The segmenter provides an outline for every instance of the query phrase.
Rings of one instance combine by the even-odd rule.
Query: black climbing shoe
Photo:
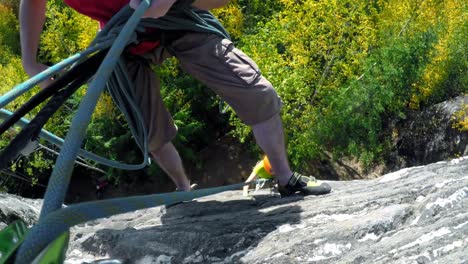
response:
[[[288,183],[284,186],[278,186],[278,190],[282,197],[290,196],[298,192],[302,193],[304,195],[322,195],[327,194],[331,192],[331,188],[329,184],[317,181],[314,177],[310,176],[305,176],[298,173],[294,172],[291,178]]]

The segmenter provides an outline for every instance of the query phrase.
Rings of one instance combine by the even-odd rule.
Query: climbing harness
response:
[[[47,187],[38,223],[28,230],[23,222],[15,222],[0,232],[0,263],[15,263],[19,264],[40,263],[60,263],[64,261],[69,238],[69,228],[75,225],[100,218],[161,205],[168,205],[226,191],[240,188],[250,182],[187,192],[178,192],[112,199],[76,204],[62,208],[75,160],[80,155],[106,165],[124,169],[141,169],[148,163],[147,137],[140,111],[132,101],[132,85],[126,73],[125,62],[121,55],[125,47],[138,42],[137,33],[151,27],[168,30],[183,30],[214,33],[227,38],[229,37],[222,26],[209,12],[191,8],[185,1],[178,1],[166,16],[156,20],[140,19],[150,5],[150,0],[143,0],[134,12],[127,6],[117,13],[100,32],[88,49],[65,60],[51,67],[12,89],[0,98],[0,108],[1,108],[42,81],[47,79],[62,71],[68,72],[55,81],[56,85],[41,92],[28,104],[19,109],[15,114],[4,109],[0,109],[0,118],[7,119],[9,125],[17,124],[25,130],[32,128],[32,132],[24,132],[23,139],[29,141],[41,137],[60,147],[61,151],[57,159]],[[124,113],[137,143],[145,156],[142,164],[130,165],[108,160],[80,149],[86,130],[98,100],[106,86],[109,90],[120,110]],[[97,73],[92,79],[87,92],[81,102],[64,141],[41,128],[60,103],[91,77],[85,74],[77,78],[71,78],[73,72],[84,65],[96,63]],[[49,109],[42,110],[31,123],[22,116],[32,107],[48,97],[52,97]],[[0,126],[4,130],[9,127]]]

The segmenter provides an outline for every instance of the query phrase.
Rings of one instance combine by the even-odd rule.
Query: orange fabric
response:
[[[267,172],[272,175],[273,175],[272,170],[272,169],[271,165],[267,156],[265,155],[263,159],[264,167]]]

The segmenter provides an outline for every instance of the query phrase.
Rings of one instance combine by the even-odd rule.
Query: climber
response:
[[[268,80],[261,75],[257,65],[246,54],[235,48],[232,42],[215,34],[211,34],[187,31],[168,32],[164,42],[151,40],[132,47],[125,53],[129,75],[135,84],[136,102],[140,108],[148,131],[148,144],[151,155],[157,163],[172,179],[179,191],[191,191],[190,182],[185,172],[180,156],[171,141],[178,131],[160,96],[159,81],[149,64],[159,64],[168,57],[175,56],[183,69],[218,94],[223,100],[229,104],[244,123],[251,126],[257,143],[269,158],[279,185],[279,191],[282,196],[289,196],[297,192],[307,195],[317,195],[329,193],[332,189],[328,184],[315,181],[314,177],[308,177],[292,171],[287,161],[282,123],[280,117],[281,100]],[[20,28],[22,59],[23,67],[29,76],[33,76],[47,68],[36,60],[41,32],[44,24],[47,0],[21,0],[20,11]],[[116,13],[128,4],[133,8],[137,7],[142,0],[63,0],[73,9],[98,21],[103,25]],[[156,19],[165,15],[177,0],[153,0],[144,17]],[[187,0],[192,7],[207,10],[228,4],[229,0]],[[44,87],[53,80],[48,80],[40,85]],[[147,33],[157,36],[158,32],[149,31]]]

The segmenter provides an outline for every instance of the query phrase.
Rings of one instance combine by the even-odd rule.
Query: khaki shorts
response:
[[[267,120],[279,112],[281,107],[281,101],[270,82],[263,77],[254,61],[235,47],[231,41],[213,34],[197,33],[187,33],[171,43],[169,48],[171,52],[180,62],[181,67],[188,73],[211,89],[230,105],[242,121],[248,125],[254,125]],[[177,132],[172,117],[164,105],[160,92],[160,81],[150,67],[150,63],[159,64],[172,55],[164,48],[158,47],[153,52],[143,55],[144,59],[130,59],[128,63],[128,69],[130,77],[136,84],[136,102],[140,107],[148,130],[149,142],[149,151],[154,152],[174,138]]]

